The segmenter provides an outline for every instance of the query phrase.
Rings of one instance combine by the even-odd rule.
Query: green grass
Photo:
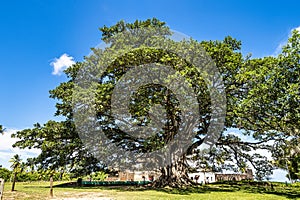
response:
[[[54,187],[54,199],[60,199],[70,197],[108,197],[112,199],[128,200],[142,199],[157,200],[155,199],[186,200],[197,200],[201,199],[222,200],[236,200],[240,199],[251,200],[265,200],[296,199],[300,199],[300,185],[296,184],[287,186],[285,184],[277,183],[273,183],[273,189],[269,186],[244,183],[225,183],[221,184],[213,184],[191,188],[183,189],[172,189],[168,188],[160,189],[152,189],[140,187],[116,187],[112,188],[102,187],[94,187],[90,188],[82,187]],[[35,182],[31,183],[16,183],[16,192],[10,192],[11,184],[6,182],[5,186],[4,195],[4,200],[33,200],[50,199],[49,194],[49,182]],[[56,182],[55,185],[61,184],[61,182]]]

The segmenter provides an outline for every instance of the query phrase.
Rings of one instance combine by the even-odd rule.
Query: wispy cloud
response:
[[[68,55],[68,54],[65,53],[63,54],[58,58],[55,58],[54,61],[49,64],[52,66],[53,66],[53,70],[52,74],[55,75],[61,75],[63,71],[72,65],[75,64],[74,60],[73,60],[74,58],[73,57]]]
[[[295,28],[293,28],[291,29],[288,34],[284,40],[280,42],[272,56],[276,56],[281,53],[282,49],[282,47],[286,45],[289,37],[291,36],[293,30],[298,30],[300,33],[300,26],[299,26]]]
[[[19,154],[22,160],[25,161],[26,161],[27,158],[37,156],[40,152],[40,150],[36,149],[27,149],[13,148],[12,145],[19,139],[15,138],[12,138],[11,135],[19,130],[13,129],[6,129],[3,135],[0,135],[0,163],[3,167],[8,168],[9,168],[10,164],[9,161],[15,154]]]

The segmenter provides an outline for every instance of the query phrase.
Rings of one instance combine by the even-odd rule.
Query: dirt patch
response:
[[[67,192],[63,194],[62,197],[55,197],[51,199],[54,200],[76,200],[80,199],[89,200],[113,200],[113,198],[106,197],[102,194],[98,192],[89,192],[71,193],[67,193]]]

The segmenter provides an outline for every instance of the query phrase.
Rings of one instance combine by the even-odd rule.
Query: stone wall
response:
[[[216,174],[215,177],[216,181],[235,181],[248,180],[252,180],[254,179],[252,170],[247,168],[246,173],[240,174]]]

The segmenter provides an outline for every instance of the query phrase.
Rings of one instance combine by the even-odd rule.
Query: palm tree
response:
[[[28,167],[26,163],[25,162],[21,162],[20,167],[19,173],[21,173],[25,171],[26,172],[28,172]]]
[[[21,163],[21,159],[19,155],[17,154],[13,156],[9,161],[10,162],[13,164],[9,167],[11,167],[13,171],[13,181],[11,191],[14,191],[15,189],[15,185],[17,174],[20,169]]]
[[[31,174],[35,173],[34,172],[35,166],[35,162],[33,158],[28,158],[27,161],[26,165],[27,165],[30,170]]]

